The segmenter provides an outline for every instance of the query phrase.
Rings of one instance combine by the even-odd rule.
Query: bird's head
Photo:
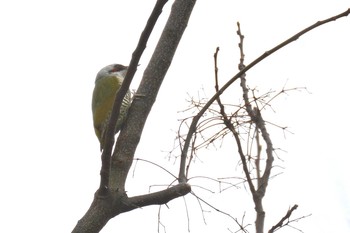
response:
[[[129,67],[118,64],[112,64],[103,68],[99,71],[97,75],[96,80],[97,81],[102,78],[110,76],[118,76],[124,78],[126,74],[127,70],[127,68]]]

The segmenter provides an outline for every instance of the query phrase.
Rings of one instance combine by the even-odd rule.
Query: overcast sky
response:
[[[92,127],[91,98],[96,73],[105,65],[119,63],[127,65],[155,1],[117,1],[68,1],[18,0],[0,2],[0,75],[1,127],[0,160],[1,198],[0,202],[1,232],[70,232],[89,207],[99,183],[100,156],[99,146]],[[283,96],[274,102],[273,111],[265,112],[267,120],[286,127],[293,133],[285,133],[269,124],[275,148],[281,148],[274,174],[284,173],[271,180],[265,199],[266,223],[267,229],[281,218],[290,206],[299,204],[295,217],[313,214],[293,225],[306,232],[350,232],[349,150],[347,145],[349,136],[348,82],[350,75],[350,18],[346,17],[318,28],[260,63],[246,75],[249,86],[258,88],[263,93],[270,90],[279,90],[283,87],[306,87],[308,91],[296,91]],[[264,1],[203,0],[197,2],[189,23],[148,120],[136,156],[159,163],[177,175],[177,161],[166,152],[172,149],[176,130],[183,115],[178,112],[188,107],[186,100],[191,96],[210,96],[213,92],[213,54],[216,47],[220,47],[219,67],[221,85],[237,72],[239,57],[236,22],[240,21],[245,40],[246,64],[299,31],[316,22],[338,14],[350,7],[346,0]],[[237,227],[231,219],[205,206],[205,224],[197,201],[192,195],[173,201],[161,208],[161,220],[168,232],[198,232],[235,232]],[[195,192],[217,207],[239,219],[246,213],[245,224],[254,223],[254,210],[247,190],[233,188],[220,194],[217,185],[206,180],[194,179],[191,183]],[[230,177],[232,171],[240,173],[232,137],[224,140],[223,148],[211,148],[202,151],[192,170],[191,176]],[[111,220],[101,232],[130,231],[157,232],[158,208],[153,206],[123,214]],[[164,172],[148,164],[138,162],[133,176],[129,178],[127,188],[130,196],[149,192],[149,185],[169,184],[171,180]],[[132,85],[136,89],[171,8],[171,0],[164,10],[147,47]],[[225,97],[237,105],[241,97],[237,83]],[[208,193],[195,185],[205,186],[216,193]],[[190,210],[188,223],[184,203],[185,199]],[[288,227],[279,232],[298,232]],[[152,192],[164,187],[152,187]],[[253,233],[253,225],[249,229]]]

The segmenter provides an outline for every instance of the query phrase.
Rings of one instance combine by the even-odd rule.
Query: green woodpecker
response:
[[[105,141],[105,136],[107,129],[109,120],[113,106],[116,95],[120,88],[126,74],[128,67],[118,64],[113,64],[105,67],[98,72],[95,82],[95,87],[93,92],[92,103],[93,122],[94,124],[95,133],[100,143],[100,150],[102,151]],[[115,134],[118,133],[126,119],[127,112],[129,107],[131,103],[131,95],[129,90],[123,99],[116,125]]]

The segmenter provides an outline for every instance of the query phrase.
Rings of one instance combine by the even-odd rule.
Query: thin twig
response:
[[[227,216],[235,221],[235,222],[240,228],[240,230],[246,233],[248,233],[248,232],[245,228],[245,227],[240,224],[237,219],[231,216],[230,214],[223,211],[217,208],[211,204],[204,200],[198,196],[192,191],[191,190],[191,194],[196,197],[196,198],[210,207],[216,211]]]
[[[174,178],[177,179],[177,177],[168,170],[167,169],[163,167],[158,164],[151,161],[139,158],[135,158],[136,161],[141,161],[146,162],[158,167],[163,170],[169,174]]]

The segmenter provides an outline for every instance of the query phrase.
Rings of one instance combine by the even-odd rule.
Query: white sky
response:
[[[99,146],[93,131],[90,104],[95,75],[105,65],[115,63],[128,64],[137,41],[155,1],[30,1],[0,1],[0,75],[1,133],[0,160],[1,197],[0,202],[1,232],[70,232],[88,208],[98,186],[100,165]],[[269,126],[275,146],[288,152],[278,154],[285,162],[277,160],[276,164],[286,169],[276,168],[275,173],[285,172],[270,182],[265,200],[266,225],[270,226],[278,221],[293,204],[300,206],[293,216],[298,217],[312,213],[312,216],[294,225],[305,232],[350,232],[349,169],[348,133],[350,129],[347,120],[350,116],[347,104],[348,94],[350,39],[350,18],[343,18],[313,31],[261,63],[247,74],[250,87],[259,87],[262,93],[270,89],[279,90],[287,82],[287,87],[304,86],[312,93],[296,92],[277,100],[274,106],[275,112],[266,113],[266,118],[280,125],[288,126],[294,134],[288,134],[285,139],[282,132]],[[162,164],[177,175],[178,164],[167,160],[167,151],[172,149],[174,134],[181,116],[177,112],[187,107],[187,92],[195,97],[202,87],[208,97],[213,93],[213,54],[216,47],[220,47],[220,76],[222,84],[235,74],[239,59],[237,47],[236,22],[240,21],[245,38],[246,64],[295,33],[315,22],[343,12],[350,6],[346,0],[250,1],[197,1],[189,24],[148,121],[136,156]],[[192,175],[227,177],[232,169],[239,171],[233,156],[237,156],[235,147],[231,146],[232,139],[226,138],[223,149],[203,150],[201,160],[194,165]],[[254,211],[247,192],[243,189],[210,194],[194,186],[194,191],[216,206],[240,219],[246,211],[245,223],[254,223]],[[116,232],[119,226],[124,232],[156,232],[158,207],[147,207],[115,217],[101,232]],[[192,195],[185,198],[189,208],[191,232],[227,232],[238,229],[230,219],[205,206],[207,226],[202,221],[201,210]],[[135,171],[135,178],[130,177],[128,185],[129,195],[143,194],[148,191],[148,185],[167,184],[172,179],[161,171],[147,164],[139,162]],[[166,227],[166,233],[187,232],[187,221],[183,198],[169,202],[169,208],[162,206],[162,222]],[[171,7],[169,2],[149,43],[132,86],[136,89]],[[217,185],[198,178],[191,183],[206,186],[217,192]],[[234,102],[239,100],[240,94],[233,91],[239,89],[235,87],[231,89]],[[282,232],[297,232],[286,227]]]

